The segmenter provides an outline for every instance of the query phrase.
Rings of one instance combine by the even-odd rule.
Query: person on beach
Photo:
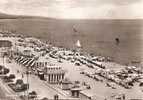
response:
[[[18,73],[21,71],[17,70],[17,74]]]
[[[115,38],[116,44],[117,46],[120,42],[119,38]]]
[[[24,78],[23,72],[22,74],[22,78]]]

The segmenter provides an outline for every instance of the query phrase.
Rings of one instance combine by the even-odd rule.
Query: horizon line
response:
[[[99,18],[98,17],[94,18],[66,18],[58,17],[60,18],[56,17],[44,16],[35,15],[31,15],[19,14],[11,14],[3,12],[0,12],[2,14],[9,16],[16,17],[20,17],[18,18],[22,17],[26,17],[37,18],[46,18],[60,20],[143,20],[143,18],[139,17],[140,18],[115,18],[105,17],[107,18],[103,17]],[[10,19],[8,18],[0,18],[1,19]]]

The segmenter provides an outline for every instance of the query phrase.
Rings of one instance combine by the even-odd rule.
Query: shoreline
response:
[[[13,48],[14,48],[13,52],[16,52],[20,54],[20,55],[17,55],[17,58],[13,58],[16,60],[21,55],[22,56],[26,58],[31,57],[33,57],[31,54],[35,55],[34,56],[34,57],[37,56],[41,57],[38,59],[46,60],[47,58],[45,57],[48,57],[48,61],[58,65],[65,69],[67,69],[68,77],[69,78],[73,81],[80,80],[80,82],[82,82],[86,81],[91,86],[91,90],[89,89],[88,91],[92,91],[94,95],[95,94],[98,94],[96,90],[96,89],[101,92],[100,93],[99,95],[103,95],[106,94],[107,91],[110,91],[110,93],[104,97],[109,96],[110,96],[112,92],[126,92],[126,93],[129,97],[133,97],[132,96],[130,92],[129,95],[127,91],[137,92],[133,90],[132,89],[133,86],[128,85],[128,82],[133,81],[141,77],[141,71],[139,68],[131,66],[127,66],[121,65],[115,62],[113,62],[107,61],[111,59],[109,58],[101,57],[93,55],[85,54],[82,53],[77,50],[73,50],[65,48],[62,47],[62,48],[57,47],[50,44],[50,45],[46,43],[46,44],[42,42],[38,39],[33,37],[26,38],[28,37],[23,38],[21,37],[13,37],[15,38],[13,42],[11,37],[7,39],[11,39],[14,45]],[[105,85],[107,85],[108,82],[118,83],[116,85],[115,83],[115,87],[111,88]],[[30,52],[31,53],[27,55],[29,56],[23,56],[24,52],[23,50],[29,50]],[[100,76],[104,78],[102,82],[98,81],[97,81],[99,77],[95,77],[97,76]],[[124,78],[124,74],[121,73],[125,73],[125,76],[126,74],[128,78]],[[24,62],[23,65],[23,66],[27,66]],[[78,69],[82,68],[85,70],[80,70]],[[128,72],[128,71],[131,71],[129,75]],[[119,83],[122,86],[118,86]],[[138,89],[139,93],[141,92]],[[23,63],[18,62],[21,64]],[[104,90],[105,88],[105,91],[101,91]],[[83,71],[83,76],[82,74]]]
[[[110,56],[109,56],[102,54],[99,52],[98,53],[94,52],[88,52],[87,50],[83,50],[83,48],[81,48],[81,51],[83,52],[80,52],[86,55],[90,55],[94,56],[103,57],[111,59],[111,62],[122,65],[124,65],[129,66],[127,65],[134,66],[141,66],[143,61],[139,60],[131,60],[127,62],[116,61],[114,58],[116,57]],[[53,43],[48,42],[49,44],[55,46],[53,47],[62,48],[68,50],[69,50],[73,51],[77,49],[76,47],[70,48],[71,47],[67,47],[63,45],[58,45],[58,46],[55,44],[51,44]],[[40,38],[36,38],[38,39],[44,43],[46,44],[46,41]],[[31,35],[30,37],[32,37]]]
[[[69,20],[66,21],[64,20],[45,19],[41,20],[34,19],[36,20],[32,20],[23,19],[19,20],[15,19],[17,20],[10,20],[6,21],[1,20],[1,23],[3,23],[2,28],[7,28],[10,30],[16,30],[16,32],[14,33],[26,34],[30,36],[34,36],[40,39],[46,40],[50,40],[57,45],[63,45],[63,46],[71,48],[73,43],[79,39],[84,46],[86,50],[90,53],[90,52],[97,53],[95,52],[102,54],[102,56],[106,56],[113,57],[117,58],[117,62],[122,64],[123,61],[128,62],[136,60],[136,61],[141,60],[140,57],[143,54],[140,48],[142,48],[142,44],[140,44],[142,35],[140,32],[140,30],[142,27],[141,21],[99,21],[101,20],[93,21],[95,20],[88,21],[82,20],[84,21],[78,20],[80,21]],[[117,50],[114,46],[115,45],[110,45],[111,42],[115,43],[114,39],[118,37],[121,41],[121,45],[123,42],[123,46],[120,46],[121,50]],[[77,33],[73,32],[73,24],[77,31],[79,31]],[[117,51],[120,54],[116,54]],[[66,42],[68,41],[69,43]]]

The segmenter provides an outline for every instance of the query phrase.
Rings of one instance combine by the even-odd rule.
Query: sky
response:
[[[40,16],[56,18],[71,19],[99,19],[97,18],[104,19],[130,19],[143,18],[143,0],[0,0],[0,12],[6,13],[8,14],[25,15]]]

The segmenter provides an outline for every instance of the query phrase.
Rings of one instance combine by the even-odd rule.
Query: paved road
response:
[[[7,98],[6,97],[5,93],[1,87],[0,85],[0,100]]]
[[[29,85],[30,83],[29,92],[30,92],[34,90],[35,91],[38,93],[38,98],[46,97],[52,99],[54,98],[54,95],[58,94],[59,96],[59,98],[64,99],[68,98],[69,96],[66,94],[62,93],[62,90],[60,91],[54,88],[53,88],[47,84],[44,83],[47,83],[43,81],[38,78],[37,76],[33,75],[29,75]],[[16,79],[24,79],[23,80],[25,84],[26,82],[27,84],[27,79],[26,74],[24,74],[26,70],[25,67],[19,65],[14,62],[10,63],[5,63],[5,66],[10,69],[10,73],[11,73],[16,75]],[[18,70],[21,72],[17,73],[17,71]],[[24,76],[23,78],[22,77],[22,72]],[[1,57],[0,59],[1,61]],[[22,92],[21,94],[23,94]]]
[[[126,89],[116,84],[115,85],[116,89],[113,89],[106,86],[107,79],[106,81],[104,78],[104,82],[99,82],[94,80],[94,79],[87,77],[84,75],[80,74],[80,70],[85,70],[89,72],[94,72],[94,69],[90,69],[86,66],[82,65],[83,66],[76,66],[72,63],[71,63],[68,61],[63,60],[63,63],[56,62],[58,61],[52,58],[50,58],[49,61],[54,63],[54,64],[58,63],[56,64],[60,66],[64,69],[67,70],[66,77],[67,77],[72,81],[73,81],[77,80],[81,82],[85,82],[89,84],[91,87],[91,89],[86,91],[89,93],[94,94],[98,96],[99,97],[101,97],[101,100],[106,98],[111,98],[109,97],[115,94],[120,94],[125,93],[127,99],[138,99],[143,98],[143,92],[142,92],[140,87],[139,86],[138,87],[139,83],[134,84],[134,87],[131,89]],[[115,66],[118,67],[118,65]]]

